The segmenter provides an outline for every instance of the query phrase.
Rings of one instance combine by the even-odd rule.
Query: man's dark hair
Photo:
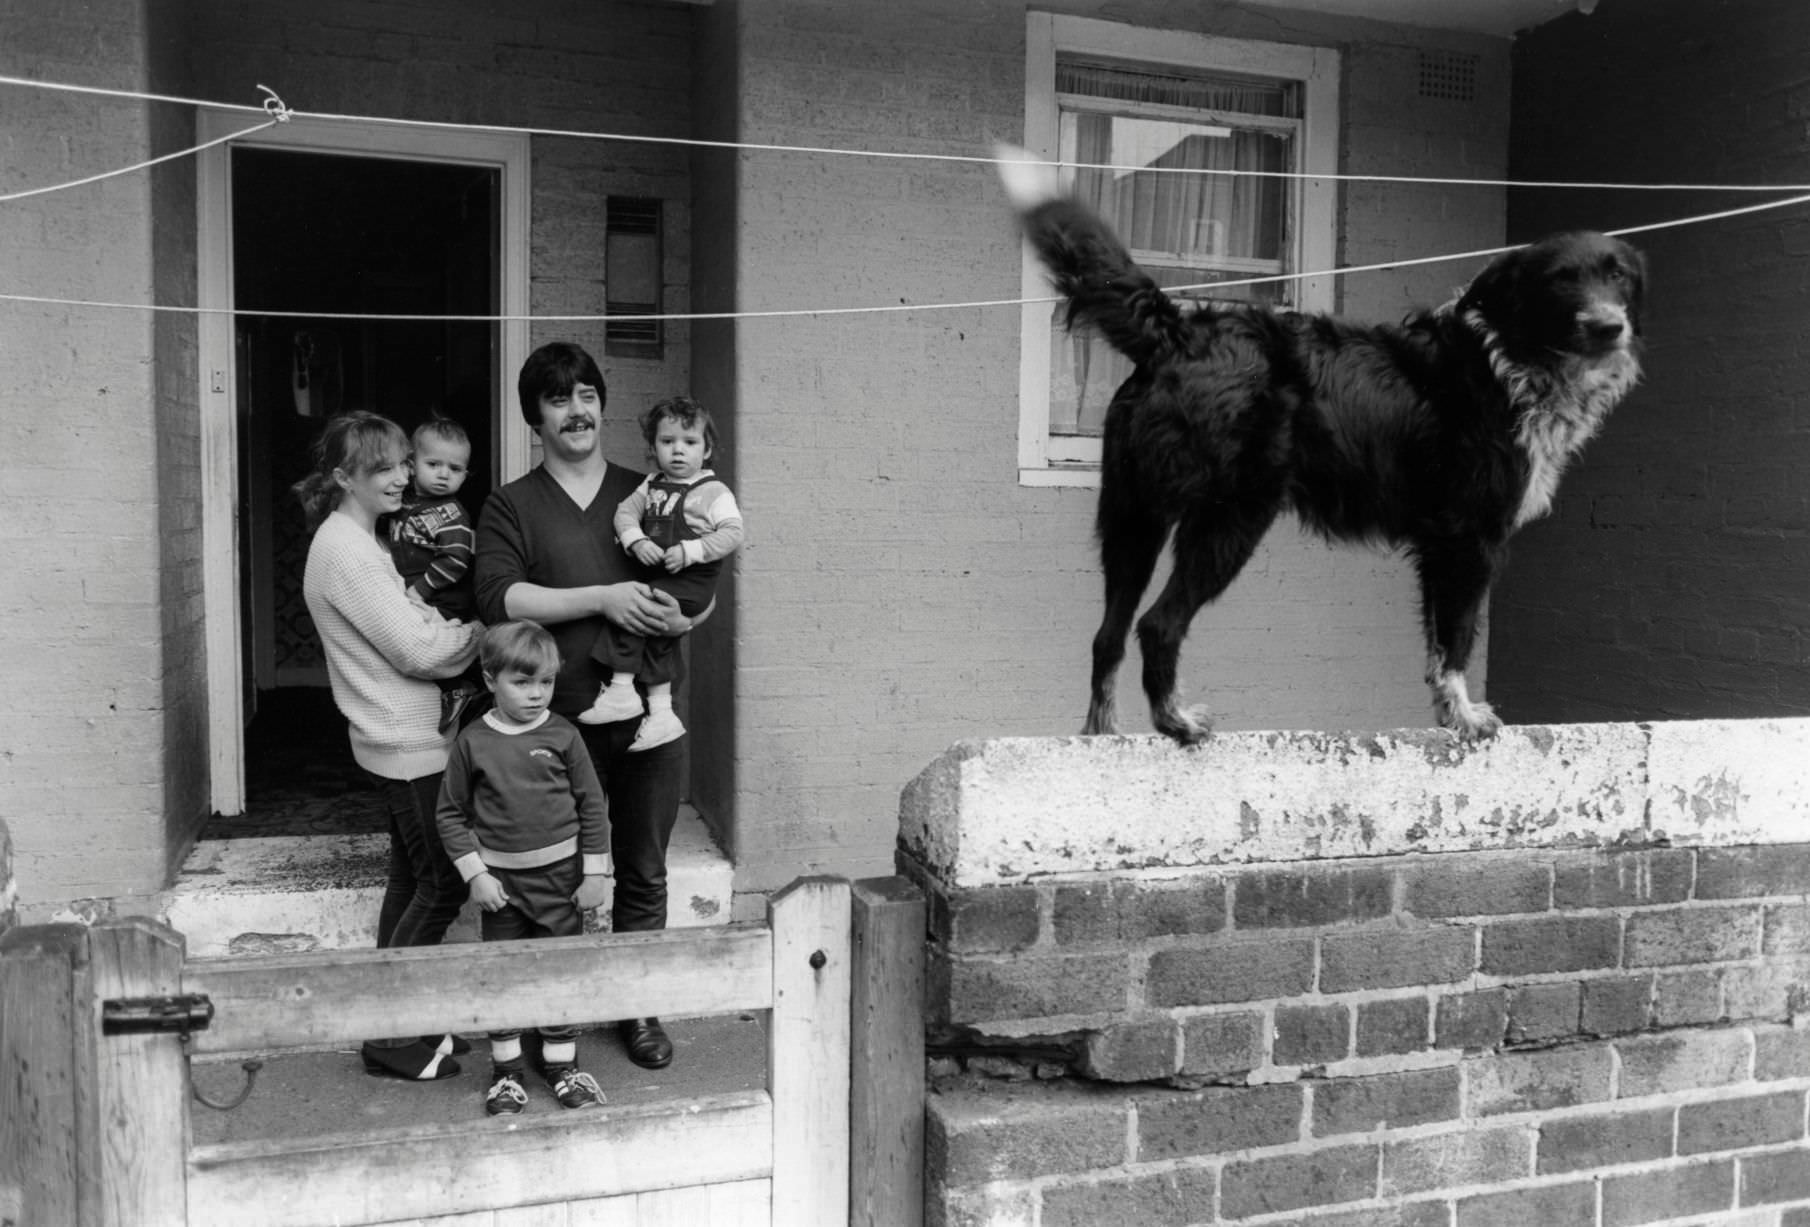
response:
[[[599,410],[607,401],[607,391],[602,374],[590,354],[577,344],[563,341],[545,344],[531,353],[523,365],[518,380],[518,396],[523,417],[530,426],[538,429],[541,424],[539,402],[544,397],[570,396],[576,385],[585,384],[595,388],[599,397]]]

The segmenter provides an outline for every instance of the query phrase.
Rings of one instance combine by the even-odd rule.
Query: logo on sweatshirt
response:
[[[554,752],[547,748],[543,747],[536,747],[530,751],[530,756],[543,757],[553,759],[557,757]]]

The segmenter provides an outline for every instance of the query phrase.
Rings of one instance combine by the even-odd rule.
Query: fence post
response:
[[[171,1032],[101,1035],[101,1003],[109,999],[171,995],[181,993],[184,947],[181,935],[162,923],[141,916],[97,923],[88,934],[92,968],[92,995],[87,1021],[95,1038],[100,1212],[91,1222],[107,1227],[146,1223],[182,1223],[186,1221],[186,1169],[189,1135],[187,1066],[180,1036]]]
[[[773,1107],[772,1222],[830,1227],[848,1222],[849,1148],[850,889],[846,880],[824,877],[800,878],[772,896],[768,904],[773,948],[773,1005],[769,1039],[769,1092]]]
[[[88,930],[79,924],[15,927],[0,938],[0,1187],[16,1205],[13,1214],[19,1227],[40,1227],[97,1221],[99,1197],[97,1139],[93,1130],[82,1128],[95,1111],[95,1029],[90,1019]]]
[[[920,1227],[923,1221],[924,1110],[925,1103],[924,1008],[926,905],[923,893],[902,876],[858,880],[852,887],[851,1113],[850,1178],[850,1227]]]

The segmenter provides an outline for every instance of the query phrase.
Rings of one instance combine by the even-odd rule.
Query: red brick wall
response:
[[[1405,852],[1383,831],[1374,857],[1239,864],[1194,864],[1150,855],[1128,834],[1124,869],[964,885],[932,842],[909,841],[900,861],[931,895],[929,1155],[933,1225],[1280,1222],[1323,1227],[1587,1227],[1668,1222],[1800,1225],[1810,1222],[1810,844],[1614,847],[1538,847],[1535,833],[1507,848],[1478,830],[1479,851]],[[906,805],[935,812],[926,826],[946,833],[990,812],[975,771],[958,787],[933,784]],[[1157,782],[1126,773],[1122,792],[1127,815],[1159,788],[1182,789],[1193,774],[1177,765]],[[1698,832],[1710,840],[1774,825],[1750,808],[1737,824]],[[1472,756],[1471,802],[1484,812],[1500,802]],[[1206,752],[1261,762],[1256,744],[1232,738]],[[1037,771],[983,785],[1035,794]],[[1751,799],[1756,777],[1736,765],[1724,774]],[[1775,752],[1806,747],[1800,721]],[[1327,831],[1366,816],[1326,814]]]
[[[1553,519],[1530,526],[1514,543],[1514,562],[1492,602],[1491,690],[1519,720],[1611,720],[1799,714],[1810,710],[1810,417],[1803,394],[1810,358],[1803,343],[1810,212],[1801,207],[1635,236],[1652,263],[1646,378],[1567,477]],[[1810,183],[1810,145],[1802,67],[1810,51],[1810,7],[1770,0],[1605,0],[1592,16],[1568,15],[1516,41],[1511,169],[1517,178],[1662,183]],[[1563,227],[1613,228],[1718,211],[1766,198],[1727,193],[1525,192],[1511,195],[1510,239],[1525,239]]]

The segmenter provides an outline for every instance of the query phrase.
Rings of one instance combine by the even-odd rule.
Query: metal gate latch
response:
[[[190,1032],[207,1029],[215,1012],[213,1002],[202,993],[171,996],[115,999],[102,1001],[102,1032],[107,1035],[176,1032],[186,1038]]]

